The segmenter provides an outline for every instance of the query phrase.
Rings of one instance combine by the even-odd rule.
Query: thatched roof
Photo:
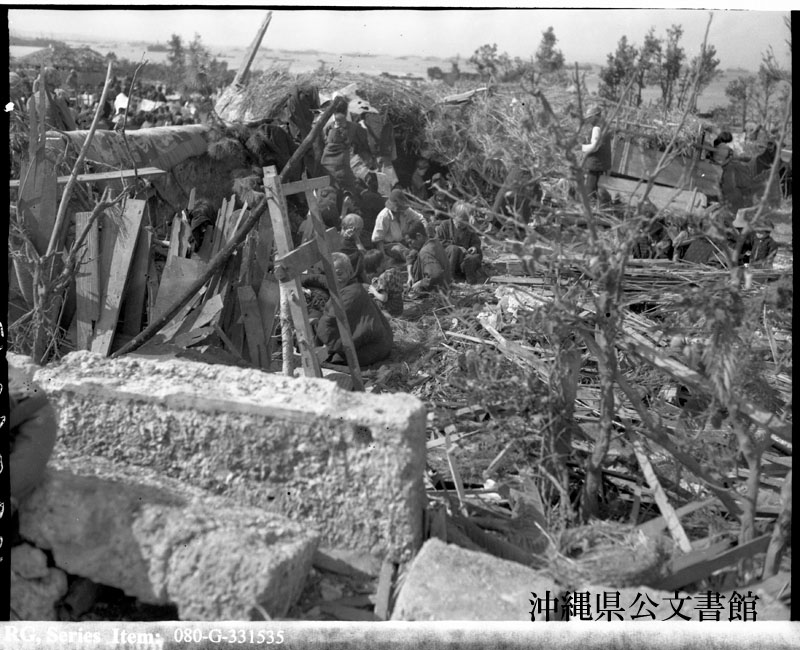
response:
[[[349,73],[315,72],[299,74],[292,74],[282,69],[271,69],[254,78],[238,95],[235,110],[225,117],[226,121],[238,121],[249,122],[265,119],[281,119],[285,117],[285,110],[292,94],[296,88],[306,86],[315,88],[323,101],[337,91],[351,84],[356,84],[359,96],[365,99],[394,125],[396,139],[399,143],[414,142],[423,136],[426,113],[436,101],[434,97],[417,87],[389,77]]]
[[[55,42],[46,47],[14,60],[17,65],[27,67],[37,67],[43,64],[49,67],[53,67],[65,73],[73,69],[79,72],[106,72],[107,62],[104,56],[88,47],[80,47],[74,48],[62,43]]]

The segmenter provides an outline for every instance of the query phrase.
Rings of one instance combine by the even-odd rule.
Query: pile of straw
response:
[[[656,539],[647,536],[635,527],[608,522],[597,522],[589,525],[564,530],[557,541],[557,550],[551,558],[550,570],[556,575],[561,583],[578,587],[593,584],[600,584],[618,588],[633,586],[650,586],[656,584],[662,575],[670,555],[668,541],[663,538]]]
[[[355,82],[359,96],[365,99],[393,125],[397,144],[406,148],[420,148],[423,139],[426,122],[426,113],[435,101],[432,97],[419,89],[404,82],[386,77],[351,73],[341,73],[321,70],[302,74],[291,74],[285,70],[274,68],[264,72],[258,77],[253,79],[243,91],[239,111],[243,114],[252,115],[254,120],[282,118],[294,89],[299,86],[311,86],[317,88],[322,98],[331,96],[335,92]]]

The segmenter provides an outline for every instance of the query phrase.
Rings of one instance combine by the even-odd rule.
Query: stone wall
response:
[[[36,373],[36,377],[59,411],[60,429],[56,452],[62,458],[102,457],[126,465],[145,467],[247,505],[281,513],[318,531],[323,545],[363,551],[399,562],[410,559],[421,544],[424,501],[425,411],[420,401],[408,395],[373,395],[343,391],[330,381],[289,378],[251,370],[171,359],[162,361],[132,356],[111,360],[86,352],[76,352]]]

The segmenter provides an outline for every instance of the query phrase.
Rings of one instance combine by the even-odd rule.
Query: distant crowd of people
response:
[[[132,93],[129,79],[114,77],[102,107],[100,103],[104,84],[93,85],[80,83],[78,73],[74,69],[65,77],[53,67],[46,67],[32,81],[23,70],[10,72],[11,101],[30,112],[32,106],[37,106],[43,89],[48,128],[59,130],[89,129],[99,106],[100,110],[98,128],[135,130],[144,128],[201,123],[214,99],[213,95],[195,94],[191,96],[184,96],[164,84],[156,84],[136,81]]]

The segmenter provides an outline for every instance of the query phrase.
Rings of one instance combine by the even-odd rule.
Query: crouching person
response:
[[[9,463],[11,512],[12,516],[18,509],[21,502],[34,491],[43,478],[46,466],[55,445],[57,428],[56,413],[43,390],[25,375],[23,370],[8,363],[10,414],[9,420],[10,428]]]
[[[347,255],[333,252],[332,256],[337,285],[346,315],[359,364],[364,367],[389,358],[393,343],[393,335],[389,322],[362,284],[355,281],[353,268]],[[329,361],[342,361],[346,359],[342,340],[334,312],[332,300],[329,300],[317,324],[316,334],[318,343],[327,347]]]
[[[414,223],[409,226],[406,237],[409,246],[412,250],[409,260],[410,269],[408,282],[411,286],[411,294],[417,294],[431,292],[436,290],[447,292],[452,282],[449,260],[441,242],[437,239],[429,239],[425,226],[421,223]]]
[[[476,284],[479,280],[482,261],[481,238],[470,226],[470,209],[467,203],[460,201],[453,206],[452,213],[452,218],[441,223],[436,228],[436,234],[444,247],[449,263],[450,272],[453,279],[464,280],[471,284]]]

